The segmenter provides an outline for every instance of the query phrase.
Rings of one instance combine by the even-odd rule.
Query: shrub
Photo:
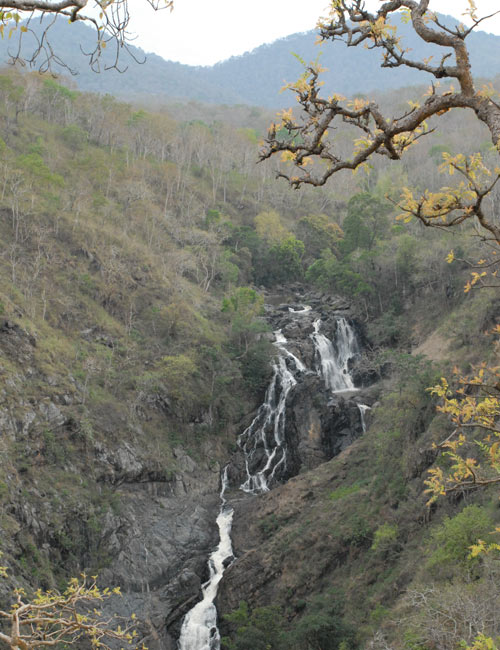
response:
[[[431,569],[439,568],[452,569],[456,567],[467,568],[479,562],[478,558],[470,559],[470,547],[480,538],[489,534],[494,527],[494,523],[484,508],[477,505],[471,505],[464,508],[461,513],[451,518],[447,517],[439,527],[432,534],[430,545],[431,554],[426,566]]]

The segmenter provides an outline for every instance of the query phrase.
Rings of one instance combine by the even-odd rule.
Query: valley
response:
[[[293,112],[278,115],[257,97],[260,108],[233,101],[215,90],[217,104],[154,98],[128,100],[77,88],[52,76],[10,67],[0,71],[0,643],[6,642],[10,609],[18,589],[30,600],[67,592],[73,578],[97,576],[99,588],[107,591],[89,610],[108,620],[130,621],[137,636],[125,640],[151,650],[496,650],[500,593],[495,541],[500,521],[498,482],[498,341],[500,300],[496,281],[495,231],[500,188],[493,180],[498,151],[472,111],[447,110],[430,117],[429,138],[420,137],[401,157],[383,155],[370,160],[370,173],[341,171],[320,187],[304,183],[294,190],[283,177],[289,177],[298,156],[263,156],[267,129],[289,150],[307,144],[307,133],[292,125]],[[479,202],[491,221],[488,238],[469,218],[474,206],[450,229],[444,221],[429,228],[413,212],[440,219],[490,182]],[[381,109],[412,115],[424,88],[377,89]],[[353,130],[371,120],[346,119],[333,130],[340,157],[351,156]],[[462,183],[451,198],[441,189],[451,167]],[[303,163],[302,176],[324,163]],[[248,101],[234,83],[234,101]],[[496,97],[497,81],[482,92]],[[68,642],[85,649],[92,639]]]

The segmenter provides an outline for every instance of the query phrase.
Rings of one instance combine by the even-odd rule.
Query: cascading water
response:
[[[307,370],[305,366],[300,359],[299,359],[285,347],[287,340],[280,330],[278,330],[274,332],[275,338],[275,344],[283,353],[287,357],[292,361],[295,366],[296,370],[303,372]],[[303,313],[301,312],[294,312],[297,313]]]
[[[275,334],[277,348],[282,352],[273,363],[273,378],[266,392],[265,400],[259,409],[256,416],[250,425],[240,436],[239,443],[244,452],[247,477],[246,481],[240,486],[243,491],[250,493],[267,492],[276,477],[277,469],[286,470],[286,449],[284,436],[285,428],[285,412],[287,396],[297,381],[287,365],[288,358],[298,372],[306,369],[300,360],[284,348],[286,340],[279,330]]]
[[[299,358],[287,349],[287,340],[280,329],[274,333],[278,354],[272,364],[273,374],[271,382],[267,389],[264,401],[251,424],[241,435],[238,442],[244,454],[247,478],[240,487],[244,492],[255,494],[266,492],[285,475],[287,467],[287,453],[285,435],[285,415],[288,396],[302,374],[311,372]],[[220,636],[217,626],[217,613],[214,601],[228,559],[232,557],[232,548],[230,535],[233,515],[233,510],[228,505],[224,496],[228,484],[227,467],[222,472],[221,507],[217,520],[220,537],[219,545],[209,558],[210,579],[202,586],[203,599],[186,614],[182,626],[178,650],[220,650]],[[356,390],[349,369],[349,361],[359,352],[355,333],[345,318],[338,318],[334,345],[320,330],[321,322],[318,318],[314,323],[314,331],[311,337],[314,343],[316,357],[319,361],[315,369],[330,390],[337,392]],[[310,307],[305,306],[300,309],[289,308],[290,313],[298,317],[311,311]],[[358,404],[363,430],[365,430],[364,414],[368,406]]]
[[[359,408],[361,422],[363,433],[367,432],[366,431],[366,422],[365,415],[367,410],[371,410],[371,407],[365,404],[358,404],[358,410]]]
[[[320,333],[321,320],[317,319],[314,323],[314,332],[312,337],[319,360],[317,371],[323,378],[328,388],[335,392],[350,391],[356,391],[349,369],[349,361],[358,353],[358,345],[354,331],[344,317],[337,319],[337,334],[335,340],[335,345],[324,335]]]
[[[251,424],[240,436],[239,444],[244,452],[247,478],[241,486],[242,491],[255,494],[268,491],[286,470],[285,415],[288,395],[297,382],[298,374],[307,372],[307,368],[301,360],[286,348],[287,340],[280,329],[274,332],[275,344],[279,351],[278,357],[273,363],[273,376],[266,393],[265,400]],[[312,337],[320,367],[318,372],[323,378],[328,388],[335,392],[356,390],[349,369],[349,361],[358,353],[358,345],[354,331],[344,317],[337,319],[335,346],[324,334],[320,333],[321,319],[314,321],[314,332]],[[295,315],[304,314],[310,311],[309,306],[298,310],[288,309]]]
[[[216,521],[219,529],[220,540],[217,548],[210,556],[208,563],[210,575],[209,579],[202,587],[203,599],[188,612],[183,620],[179,642],[179,650],[220,650],[220,636],[217,626],[217,613],[214,601],[216,597],[219,583],[226,567],[228,559],[232,557],[232,547],[230,535],[234,510],[228,505],[224,495],[228,486],[227,465],[223,470],[221,478],[222,486],[220,494],[221,502],[221,508]]]

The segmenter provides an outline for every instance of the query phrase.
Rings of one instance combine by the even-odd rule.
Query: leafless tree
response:
[[[15,46],[9,51],[12,61],[26,63],[43,71],[49,71],[56,65],[68,69],[68,65],[58,54],[50,39],[50,29],[55,23],[58,17],[66,17],[70,23],[83,22],[94,27],[96,36],[95,47],[88,52],[84,52],[87,56],[92,69],[99,72],[102,67],[120,69],[120,55],[124,48],[130,52],[129,47],[132,35],[129,30],[130,18],[130,4],[128,0],[0,0],[0,31],[3,35],[4,29],[10,36],[15,31],[18,35]],[[166,8],[173,9],[173,0],[142,0],[155,10]],[[107,47],[113,52],[103,67],[101,55]],[[28,39],[28,54],[23,47]]]

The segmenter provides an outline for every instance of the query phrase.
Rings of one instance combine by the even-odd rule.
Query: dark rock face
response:
[[[207,557],[219,541],[216,520],[220,505],[219,494],[220,468],[209,464],[209,450],[207,446],[206,462],[195,462],[181,447],[175,450],[177,472],[167,480],[158,481],[158,477],[142,464],[131,448],[121,450],[106,459],[114,471],[113,479],[119,486],[120,500],[123,505],[118,514],[108,511],[102,531],[103,545],[112,559],[108,567],[101,572],[101,578],[107,584],[120,585],[123,597],[106,602],[106,609],[110,614],[115,611],[125,616],[136,613],[140,622],[140,632],[144,635],[146,645],[157,650],[175,650],[183,616],[201,597],[201,586],[207,577]]]
[[[209,479],[199,466],[194,470],[207,481],[204,488],[192,485],[190,494],[165,494],[165,484],[129,484],[124,487],[124,501],[127,505],[119,516],[110,515],[106,520],[107,528],[103,531],[106,546],[113,558],[111,565],[101,573],[102,579],[109,584],[121,585],[123,597],[106,603],[110,613],[119,609],[124,615],[137,612],[141,620],[141,631],[146,637],[146,646],[157,649],[175,649],[183,616],[201,598],[201,585],[207,576],[207,557],[219,539],[215,523],[219,505],[217,482]]]
[[[348,446],[364,432],[359,409],[353,398],[335,395],[325,389],[323,380],[318,376],[311,373],[306,376],[296,385],[286,410],[286,438],[291,460],[288,465],[289,477],[312,468],[330,459]]]
[[[349,392],[334,393],[326,387],[325,382],[319,371],[321,365],[318,350],[314,342],[315,322],[321,320],[321,333],[331,340],[336,352],[339,333],[339,319],[345,319],[355,333],[360,349],[364,341],[362,329],[356,322],[350,320],[345,301],[327,297],[322,294],[309,294],[301,291],[286,303],[278,303],[279,297],[267,296],[266,318],[275,332],[279,332],[287,340],[281,351],[297,383],[293,386],[288,394],[286,403],[284,432],[286,448],[286,462],[279,467],[275,474],[278,483],[282,483],[301,472],[311,469],[330,459],[345,449],[363,433],[363,415],[359,405],[370,406],[374,400],[374,393],[371,389],[360,390],[364,380],[369,383],[370,378],[356,370],[357,351],[353,351],[353,357],[349,364],[349,372],[357,387]],[[245,462],[240,451],[232,459],[230,477],[232,485],[244,482]],[[259,442],[248,464],[252,474],[265,464],[266,452]],[[267,445],[272,444],[272,435],[266,432]],[[296,360],[305,367],[300,371]]]
[[[140,633],[150,650],[175,650],[183,616],[201,598],[201,585],[207,577],[207,558],[218,542],[216,519],[219,510],[220,468],[226,451],[213,439],[207,442],[201,458],[194,460],[181,448],[175,450],[169,467],[162,466],[161,461],[145,449],[143,432],[127,420],[127,413],[115,413],[106,405],[107,437],[82,443],[82,463],[92,468],[91,485],[97,496],[107,493],[110,504],[89,513],[86,505],[50,501],[46,485],[39,484],[34,473],[29,499],[23,498],[20,479],[18,494],[9,506],[11,549],[13,555],[28,551],[33,541],[42,557],[51,566],[66,566],[76,574],[82,569],[101,563],[99,573],[102,584],[120,586],[124,597],[105,602],[105,613],[126,616],[137,614]],[[338,317],[347,315],[345,302],[326,301],[324,295],[304,295],[296,300],[268,307],[267,318],[274,330],[281,330],[287,340],[286,349],[307,368],[303,371],[293,370],[298,382],[290,391],[285,410],[287,462],[277,481],[282,482],[317,467],[343,450],[362,434],[363,427],[358,403],[372,404],[374,397],[361,392],[332,395],[316,371],[317,361],[313,339],[314,321],[321,317],[323,333],[333,340]],[[6,321],[0,325],[0,347],[5,355],[23,362],[23,372],[0,390],[0,437],[19,446],[31,467],[41,463],[58,437],[77,440],[77,429],[71,415],[82,391],[77,379],[69,376],[64,386],[58,386],[62,378],[39,376],[52,390],[46,400],[19,401],[24,380],[37,373],[33,360],[36,341],[18,326]],[[252,517],[253,510],[246,510],[255,500],[238,493],[239,506],[235,513],[236,555],[240,554],[247,516]],[[230,484],[235,488],[242,483],[245,470],[244,458],[240,450],[232,458],[228,473]],[[61,469],[79,481],[85,473],[73,456],[60,460]],[[246,576],[245,570],[238,572],[240,584],[232,587],[235,599],[246,598]],[[272,568],[258,565],[250,571],[265,582],[272,580]],[[162,413],[168,412],[169,404],[163,402],[145,405]],[[72,549],[64,548],[61,532],[72,542]],[[313,307],[309,312],[297,313],[305,303]],[[40,434],[46,430],[58,432],[49,438]],[[287,486],[276,487],[277,494],[286,493]],[[126,430],[129,436],[116,436],[116,432]]]

